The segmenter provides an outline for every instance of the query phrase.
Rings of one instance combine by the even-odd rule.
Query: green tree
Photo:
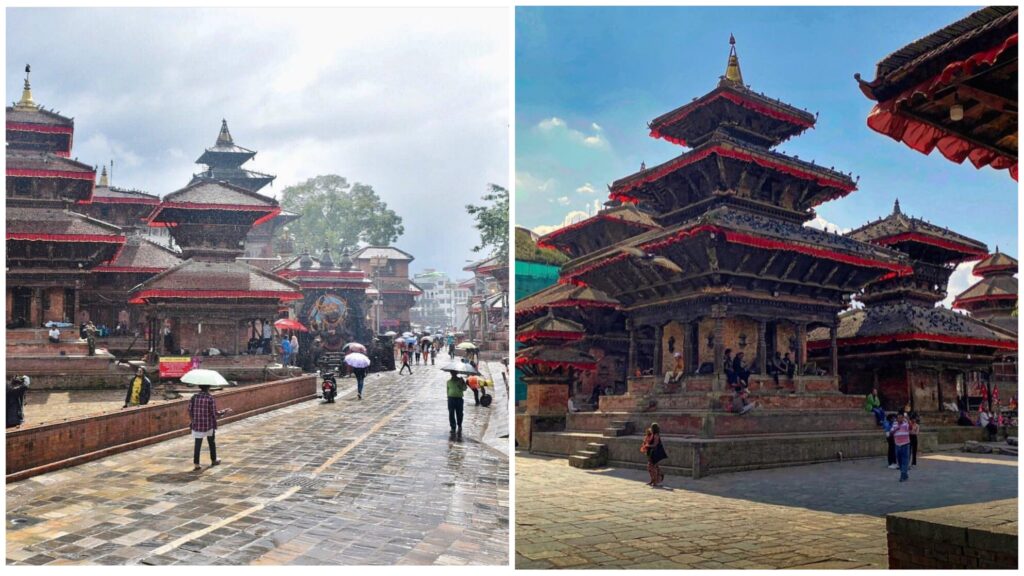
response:
[[[479,244],[473,248],[473,252],[478,252],[488,247],[492,248],[489,255],[498,257],[501,262],[508,262],[509,246],[508,230],[509,222],[509,194],[506,188],[493,184],[488,184],[489,192],[482,196],[482,200],[492,204],[486,205],[466,205],[466,210],[476,221],[476,227],[480,232],[481,239]]]
[[[286,230],[293,235],[296,251],[303,248],[318,249],[326,243],[334,250],[346,248],[354,249],[358,243],[363,242],[373,245],[389,245],[396,241],[404,232],[401,218],[382,201],[370,185],[348,182],[346,178],[333,174],[319,176],[286,188],[282,191],[281,204],[284,209],[298,214],[302,217]]]

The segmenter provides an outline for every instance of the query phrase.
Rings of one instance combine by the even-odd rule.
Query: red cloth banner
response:
[[[45,241],[52,242],[100,243],[109,243],[124,244],[126,240],[125,236],[109,235],[81,234],[49,234],[27,233],[9,233],[5,234],[7,240]]]
[[[875,344],[883,344],[892,342],[923,341],[966,346],[979,346],[1011,350],[1017,350],[1017,341],[1006,341],[923,333],[903,333],[897,334],[865,337],[838,339],[836,343],[840,346],[849,346]],[[813,349],[822,349],[830,347],[830,343],[825,340],[815,340],[807,343],[807,347]]]
[[[74,171],[52,170],[19,169],[7,168],[6,172],[6,176],[11,177],[27,177],[50,178],[55,178],[79,180],[84,180],[94,182],[95,178],[95,171],[82,172]]]
[[[1016,301],[1019,297],[1015,294],[996,294],[994,295],[987,295],[979,296],[963,299],[955,299],[952,306],[956,308],[962,307],[964,304],[968,304],[976,302],[980,302],[1004,300],[1008,300]]]
[[[73,126],[46,125],[40,124],[16,122],[6,122],[6,130],[44,133],[73,134],[74,129]]]
[[[516,336],[516,340],[520,342],[526,342],[536,340],[548,340],[577,341],[584,337],[584,333],[557,331],[533,330],[520,333]]]
[[[991,65],[1008,49],[1017,45],[1018,35],[1014,33],[998,46],[978,53],[964,60],[949,64],[942,72],[893,98],[875,105],[867,119],[867,125],[873,130],[903,143],[922,154],[928,155],[936,148],[948,159],[958,164],[968,158],[977,169],[987,166],[997,169],[1007,169],[1014,180],[1018,180],[1018,165],[1016,159],[973,144],[947,131],[904,116],[899,113],[900,108],[917,93],[930,98],[934,92],[948,84],[957,77],[971,76],[979,65]]]
[[[1012,271],[1016,272],[1018,270],[1018,266],[1014,264],[1006,264],[1006,265],[975,267],[972,272],[974,276],[982,277],[986,274],[1002,271]]]
[[[128,302],[132,304],[144,304],[146,299],[153,298],[204,299],[220,299],[224,298],[243,299],[277,299],[283,301],[302,299],[303,295],[299,292],[262,291],[226,290],[170,290],[159,289],[155,290],[146,290],[139,293]]]
[[[614,309],[618,308],[618,304],[605,302],[601,302],[582,300],[566,299],[529,308],[523,308],[517,307],[515,311],[517,316],[523,315],[545,310],[549,308],[562,308],[566,307],[586,309],[587,308],[609,308]]]
[[[515,362],[515,366],[539,366],[556,368],[571,367],[581,370],[596,370],[596,363],[572,362],[549,361],[524,358],[517,358]]]

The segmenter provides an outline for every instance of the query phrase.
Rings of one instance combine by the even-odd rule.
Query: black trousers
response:
[[[399,374],[401,374],[404,369],[408,368],[410,375],[412,372],[411,367],[408,362],[403,362],[403,363],[400,369]]]
[[[200,465],[200,454],[203,440],[200,438],[194,438],[194,465]],[[207,437],[209,447],[211,462],[215,462],[217,459],[216,455],[215,434],[212,434]]]
[[[472,391],[474,396],[475,404],[479,405],[479,390],[473,387]]]
[[[918,446],[918,434],[910,434],[911,444],[911,456],[912,458],[911,463],[916,466],[917,462]]]
[[[448,397],[448,410],[450,427],[453,432],[458,428],[461,429],[463,420],[464,408],[464,403],[463,398]]]
[[[897,462],[895,444],[894,438],[891,436],[887,436],[888,450],[888,456],[887,460],[889,465],[896,464]]]

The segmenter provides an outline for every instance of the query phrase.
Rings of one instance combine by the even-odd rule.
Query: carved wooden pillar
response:
[[[834,385],[838,388],[839,383],[838,364],[838,352],[837,341],[838,319],[829,327],[830,337],[830,349],[831,373],[833,377]]]
[[[766,322],[762,320],[758,320],[758,357],[759,361],[758,370],[759,374],[763,375],[767,375],[767,344],[765,339],[766,337]]]
[[[653,371],[655,375],[660,376],[663,374],[663,344],[664,324],[659,324],[655,326],[655,334]]]
[[[632,319],[627,319],[626,324],[629,336],[629,341],[627,371],[627,378],[633,377],[636,370],[637,354],[636,328]]]
[[[32,293],[32,298],[30,306],[30,321],[33,327],[38,327],[42,325],[45,313],[43,307],[42,288],[33,288]]]
[[[807,331],[807,327],[806,323],[801,322],[797,324],[797,340],[796,361],[798,374],[803,374],[804,364],[806,360],[805,350]]]
[[[724,306],[716,305],[712,307],[712,315],[714,319],[714,354],[715,372],[716,376],[715,380],[714,389],[719,391],[724,388],[723,368],[724,356]]]

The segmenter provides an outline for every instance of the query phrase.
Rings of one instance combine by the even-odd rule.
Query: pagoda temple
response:
[[[864,418],[860,399],[839,392],[837,335],[838,313],[848,306],[852,294],[883,278],[902,278],[915,272],[906,256],[887,247],[807,227],[816,206],[856,191],[856,181],[850,174],[774,150],[779,144],[816,125],[817,116],[750,89],[745,83],[732,37],[725,73],[712,91],[649,122],[650,136],[690,149],[673,159],[619,179],[610,186],[610,202],[597,215],[540,238],[538,245],[556,248],[573,258],[561,267],[560,284],[517,302],[517,322],[535,320],[549,312],[582,325],[587,335],[560,345],[586,354],[597,368],[619,366],[621,373],[598,376],[588,388],[600,387],[588,400],[583,377],[571,385],[578,405],[597,399],[592,411],[565,414],[561,429],[553,422],[548,402],[564,384],[544,381],[537,373],[528,384],[526,413],[517,416],[517,441],[537,452],[571,454],[571,465],[599,466],[599,458],[638,462],[633,435],[654,420],[661,424],[663,436],[679,444],[668,448],[672,466],[695,476],[754,467],[792,464],[806,458],[833,457],[837,450],[855,457],[874,450],[860,439],[875,432],[873,420]],[[731,413],[732,396],[724,369],[728,350],[750,372],[749,387],[763,410],[742,416]],[[807,361],[808,334],[819,327],[832,336],[827,362]],[[796,364],[795,376],[775,380],[768,372],[768,359],[785,355]],[[778,445],[783,435],[790,452],[752,449],[761,435],[775,435],[763,443]],[[800,433],[812,428],[833,434],[827,442],[809,442]],[[543,343],[532,345],[527,364],[538,361]]]
[[[357,267],[361,270],[372,280],[373,286],[369,291],[376,299],[374,306],[374,327],[377,333],[392,331],[401,333],[411,329],[410,310],[415,304],[415,297],[422,294],[422,290],[409,278],[409,266],[414,257],[410,254],[394,247],[386,246],[366,246],[355,251],[350,256]]]
[[[6,210],[7,326],[38,328],[47,321],[74,322],[79,315],[81,290],[87,285],[90,270],[117,257],[126,243],[121,228],[79,212],[78,208],[92,202],[96,175],[94,168],[70,158],[75,124],[73,119],[43,108],[34,102],[29,77],[28,66],[21,100],[6,109]]]
[[[214,146],[206,149],[196,162],[207,166],[206,170],[194,175],[190,184],[201,181],[214,182],[224,181],[252,192],[256,192],[274,181],[275,176],[248,170],[240,167],[255,156],[256,152],[236,145],[230,133],[226,120],[222,120],[222,124]]]
[[[975,318],[1016,333],[1018,329],[1017,319],[1014,314],[1018,303],[1018,282],[1015,276],[1018,270],[1018,261],[1010,256],[1000,252],[997,246],[996,251],[979,262],[973,268],[973,275],[983,278],[955,297],[952,307],[967,311]]]
[[[911,259],[914,274],[902,276],[886,276],[868,285],[857,297],[865,306],[841,314],[837,337],[842,389],[847,394],[862,395],[877,387],[886,410],[896,410],[909,403],[917,412],[940,412],[947,403],[965,403],[976,387],[988,385],[996,355],[1017,349],[1015,335],[999,327],[935,305],[945,297],[949,278],[957,264],[986,257],[988,249],[983,243],[903,213],[897,200],[890,215],[849,232],[849,238],[899,250]],[[823,358],[831,342],[828,334],[820,330],[812,335],[811,350],[814,357]]]
[[[150,349],[157,353],[175,353],[182,348],[196,354],[209,348],[215,348],[228,355],[238,354],[246,350],[251,325],[255,321],[269,321],[276,317],[283,304],[303,297],[298,285],[272,273],[235,260],[244,252],[244,239],[252,227],[273,218],[281,211],[276,200],[226,182],[196,180],[184,188],[166,195],[147,220],[149,225],[167,227],[177,245],[181,247],[184,262],[153,277],[133,288],[130,294],[130,303],[141,306],[149,323]],[[163,336],[169,330],[170,338]]]
[[[1009,5],[985,7],[956,22],[905,46],[881,60],[877,66],[875,79],[869,82],[854,74],[865,97],[877,102],[866,120],[870,128],[926,155],[937,149],[945,158],[958,164],[968,160],[978,169],[987,166],[999,170],[1007,170],[1015,181],[1018,177],[1018,6]]]
[[[373,286],[366,274],[354,264],[348,252],[343,253],[339,261],[335,262],[329,247],[325,246],[318,257],[312,257],[307,250],[285,262],[273,271],[280,276],[297,283],[302,288],[303,298],[296,301],[295,316],[310,332],[300,334],[300,365],[311,354],[313,339],[319,339],[322,351],[339,353],[346,343],[355,342],[364,343],[369,350],[373,341],[373,331],[367,324],[368,290]]]

